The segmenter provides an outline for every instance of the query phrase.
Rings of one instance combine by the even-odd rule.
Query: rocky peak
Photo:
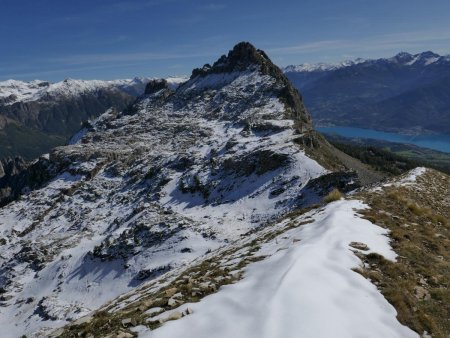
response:
[[[432,58],[430,57],[439,58],[440,56],[440,55],[435,53],[431,51],[426,51],[419,54],[419,55],[424,58]]]
[[[278,99],[285,104],[289,117],[295,121],[297,128],[301,131],[312,130],[312,120],[303,103],[301,95],[284,74],[270,59],[264,51],[256,48],[249,42],[240,42],[229,51],[227,55],[223,55],[212,65],[206,64],[201,68],[194,69],[190,80],[195,81],[196,79],[205,77],[209,75],[230,73],[230,74],[255,70],[259,70],[262,75],[267,75],[275,80],[274,86]]]
[[[241,42],[236,45],[228,53],[228,55],[223,55],[212,65],[206,64],[201,68],[194,69],[191,78],[198,76],[203,76],[214,73],[220,73],[239,72],[248,70],[251,66],[264,66],[263,69],[267,72],[268,68],[276,67],[270,60],[264,51],[257,49],[249,42]]]
[[[407,52],[399,52],[398,54],[393,57],[398,61],[403,62],[411,61],[409,60],[413,59],[413,55]]]
[[[309,134],[299,135],[297,131],[311,126],[309,116],[298,93],[265,54],[247,43],[240,43],[229,53],[177,88],[169,91],[167,81],[153,81],[147,86],[146,95],[141,96],[125,111],[109,110],[83,128],[69,145],[57,148],[19,171],[12,166],[3,164],[5,175],[0,181],[0,206],[5,205],[0,214],[2,248],[0,260],[0,279],[8,297],[0,302],[7,307],[8,315],[0,317],[0,327],[22,321],[27,334],[86,314],[135,287],[179,268],[227,243],[238,241],[252,231],[263,227],[300,206],[306,206],[321,200],[324,189],[314,190],[315,185],[329,187],[329,180],[308,182],[329,173],[326,169],[307,155],[300,145]]]
[[[231,50],[229,51],[228,55],[223,55],[211,66],[207,63],[201,68],[194,69],[193,76],[204,75],[212,73],[222,73],[238,71],[245,71],[250,67],[256,65],[261,65],[270,60],[264,52],[255,48],[253,45],[248,42],[240,42]]]

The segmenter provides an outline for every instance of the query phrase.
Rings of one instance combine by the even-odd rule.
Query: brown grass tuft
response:
[[[328,195],[324,197],[324,202],[327,203],[328,203],[339,200],[342,198],[343,198],[343,194],[337,189],[333,189]]]

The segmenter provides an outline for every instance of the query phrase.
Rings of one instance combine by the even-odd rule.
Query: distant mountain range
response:
[[[134,101],[136,97],[144,93],[148,78],[135,78],[133,79],[106,81],[92,80],[88,81],[69,79],[55,83],[37,80],[29,82],[10,80],[0,82],[0,159],[9,156],[13,157],[19,155],[31,160],[54,147],[65,144],[72,135],[79,130],[82,122],[98,116],[110,108],[121,110]],[[181,80],[172,77],[169,82],[176,83]]]
[[[310,111],[317,125],[334,125],[358,127],[397,132],[401,131],[450,133],[450,55],[442,56],[429,51],[414,55],[403,52],[391,58],[371,60],[358,59],[337,64],[305,64],[283,68],[286,75],[303,94],[306,105]]]

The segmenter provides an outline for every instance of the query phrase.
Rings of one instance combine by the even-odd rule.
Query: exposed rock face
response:
[[[42,157],[31,163],[27,162],[19,156],[14,159],[5,159],[0,161],[0,168],[3,168],[3,175],[0,175],[0,206],[3,206],[19,197],[21,195],[37,188],[54,176],[60,168],[56,168],[55,164],[51,164],[47,158]]]

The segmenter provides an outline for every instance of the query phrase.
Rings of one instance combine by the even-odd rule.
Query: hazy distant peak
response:
[[[427,51],[417,54],[413,54],[406,52],[401,52],[390,58],[372,59],[365,59],[359,58],[352,60],[347,60],[337,63],[305,63],[297,65],[290,65],[282,69],[285,73],[292,72],[318,72],[331,71],[352,66],[359,64],[367,64],[365,63],[373,64],[379,62],[397,64],[403,66],[425,66],[439,62],[446,62],[450,61],[450,55],[442,56],[431,51]]]
[[[365,62],[367,60],[360,58],[353,60],[345,60],[341,62],[335,63],[307,63],[296,65],[289,65],[283,68],[283,72],[314,72],[327,71],[339,69]]]

